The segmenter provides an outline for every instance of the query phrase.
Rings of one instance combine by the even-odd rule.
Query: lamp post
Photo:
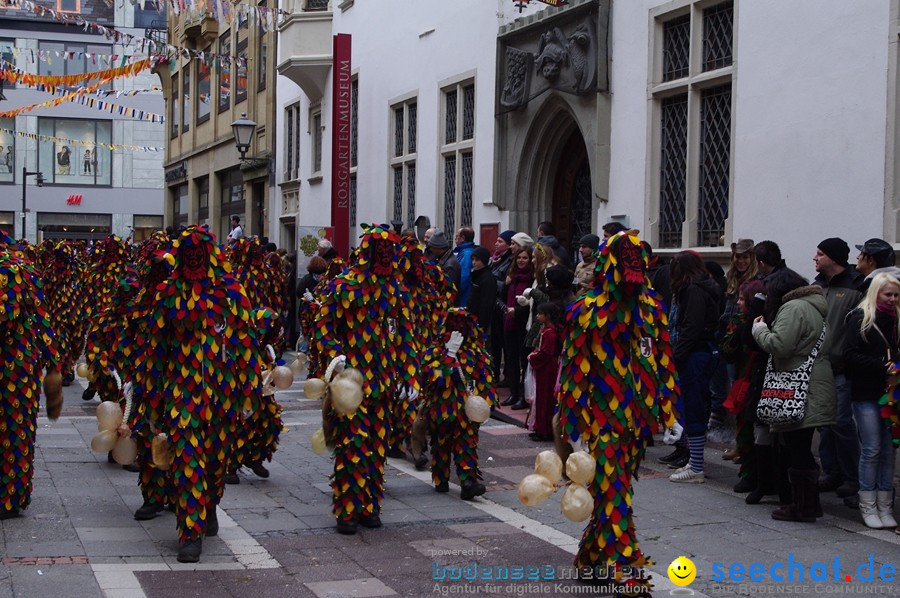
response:
[[[36,184],[39,188],[43,186],[44,180],[42,172],[38,171],[27,171],[27,167],[23,167],[22,186],[23,186],[22,193],[22,234],[21,238],[26,239],[26,215],[27,211],[26,202],[27,177],[32,176],[36,176]]]
[[[268,156],[253,157],[247,158],[246,154],[249,150],[257,125],[257,123],[247,117],[246,113],[242,113],[240,118],[232,123],[232,127],[236,146],[240,155],[240,159],[243,169],[252,170],[260,169],[265,166],[268,174],[270,173],[272,162]],[[257,223],[259,234],[262,234],[263,228],[263,204],[264,200],[261,194],[256,193],[257,197],[255,198],[259,221]]]

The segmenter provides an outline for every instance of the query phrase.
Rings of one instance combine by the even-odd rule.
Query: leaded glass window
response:
[[[663,81],[670,81],[688,76],[689,68],[690,46],[690,14],[674,19],[665,23],[663,27]]]
[[[457,138],[457,91],[454,89],[445,93],[445,143],[449,144],[455,142]]]
[[[733,2],[729,1],[703,10],[703,58],[702,71],[706,71],[718,69],[732,64],[733,40]]]
[[[698,246],[720,246],[720,238],[724,233],[724,225],[728,215],[728,207],[730,175],[731,125],[731,83],[704,90],[701,97],[700,122],[701,126],[700,137]]]
[[[660,136],[661,145],[660,166],[660,234],[659,245],[663,248],[680,247],[682,240],[682,226],[685,218],[686,196],[688,101],[687,94],[681,94],[662,101]]]
[[[391,112],[393,120],[394,142],[394,155],[390,161],[390,167],[392,171],[392,186],[391,205],[388,211],[392,216],[392,220],[404,223],[414,222],[416,205],[415,196],[416,190],[417,128],[417,102],[415,97],[392,106]]]
[[[462,139],[472,139],[474,135],[475,96],[475,90],[474,85],[469,85],[464,87],[463,118],[463,128]]]
[[[444,164],[444,227],[445,231],[456,231],[456,216],[455,212],[456,202],[456,155],[445,157]]]
[[[461,218],[460,225],[472,227],[473,218],[473,197],[472,193],[473,189],[472,175],[473,167],[473,157],[471,153],[464,153],[462,157],[461,190],[460,198],[461,200],[460,210]]]

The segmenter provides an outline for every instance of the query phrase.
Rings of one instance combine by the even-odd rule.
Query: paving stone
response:
[[[365,578],[330,582],[316,582],[305,584],[320,598],[361,598],[396,595],[395,591],[376,578],[369,577]]]

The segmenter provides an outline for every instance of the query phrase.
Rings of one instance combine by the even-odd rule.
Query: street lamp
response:
[[[27,211],[26,202],[26,189],[27,177],[32,176],[36,176],[36,185],[39,187],[43,187],[44,179],[42,172],[38,171],[30,172],[32,171],[27,171],[27,167],[23,167],[22,186],[23,184],[22,195],[22,238],[26,239],[26,215]]]
[[[268,157],[255,157],[247,158],[246,154],[249,150],[257,125],[254,121],[247,118],[246,113],[242,113],[240,118],[232,123],[234,138],[240,157],[241,162],[251,168],[259,168],[265,165],[268,165],[270,161]]]

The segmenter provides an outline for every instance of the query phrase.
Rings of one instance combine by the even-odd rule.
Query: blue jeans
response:
[[[685,435],[689,437],[706,436],[710,405],[710,381],[715,364],[712,354],[708,352],[696,352],[690,354],[684,364],[678,369],[683,409],[682,417],[684,424]]]
[[[889,422],[880,416],[880,407],[876,402],[868,401],[854,401],[852,406],[861,445],[861,451],[858,469],[860,491],[890,491],[893,487],[894,459],[894,450],[891,438]]]
[[[820,436],[819,455],[824,473],[830,477],[835,477],[843,482],[855,484],[859,465],[859,443],[857,431],[854,425],[850,383],[844,374],[836,373],[834,377],[836,392],[836,423],[831,426],[819,429]]]

